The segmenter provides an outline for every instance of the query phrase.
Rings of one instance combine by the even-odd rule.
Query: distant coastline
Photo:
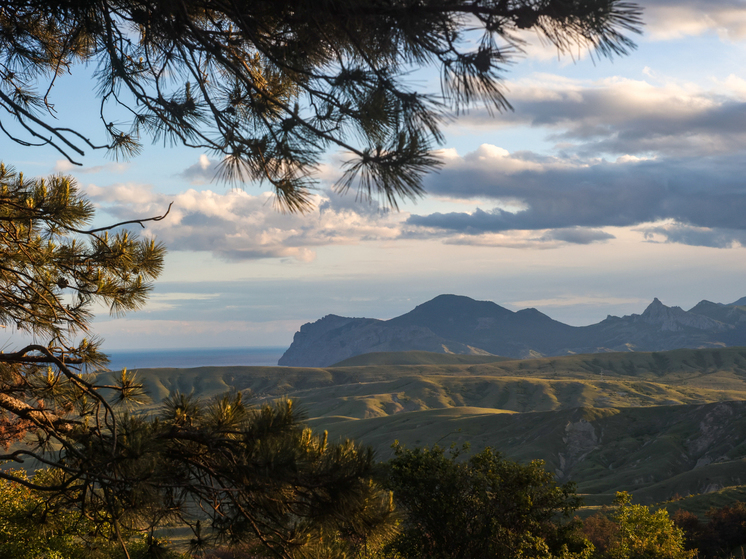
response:
[[[187,368],[207,366],[276,366],[279,359],[287,348],[282,347],[216,348],[183,348],[126,350],[103,350],[110,358],[109,366],[111,370],[147,368]]]

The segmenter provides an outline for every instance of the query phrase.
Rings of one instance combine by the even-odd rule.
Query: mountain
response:
[[[695,314],[708,317],[726,324],[735,325],[746,322],[746,297],[730,305],[725,305],[703,300],[688,312]]]
[[[358,355],[375,352],[425,351],[448,354],[491,355],[519,358],[616,351],[660,351],[681,348],[698,348],[746,345],[746,306],[741,305],[745,298],[728,305],[702,301],[688,311],[675,306],[670,308],[656,298],[642,313],[621,317],[610,316],[600,323],[582,327],[574,327],[554,320],[532,307],[515,312],[488,301],[477,301],[468,297],[453,295],[441,295],[392,320],[351,318],[329,315],[315,322],[304,324],[278,363],[283,366],[326,367]]]
[[[320,367],[327,366],[354,356],[372,352],[396,352],[416,350],[439,353],[472,354],[485,355],[489,352],[438,336],[431,329],[415,324],[388,324],[392,322],[363,318],[346,318],[333,315],[328,315],[315,322],[304,324],[294,337],[293,343],[277,363],[282,366],[297,366]]]

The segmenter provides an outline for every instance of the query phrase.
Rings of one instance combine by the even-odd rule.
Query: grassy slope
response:
[[[331,366],[334,367],[366,366],[377,365],[417,365],[426,364],[437,365],[460,364],[477,364],[511,360],[509,358],[493,355],[444,354],[422,351],[407,351],[405,352],[374,352],[351,357]]]
[[[609,502],[615,490],[632,490],[642,502],[664,501],[675,494],[688,495],[746,483],[746,449],[732,442],[746,440],[746,409],[740,403],[716,404],[728,401],[746,401],[746,348],[730,348],[715,350],[682,350],[658,353],[616,353],[480,363],[471,355],[466,363],[440,355],[389,354],[369,356],[362,366],[341,365],[324,369],[265,367],[207,367],[191,369],[150,369],[139,374],[156,402],[173,390],[210,396],[232,388],[251,391],[259,401],[285,396],[298,400],[315,428],[328,429],[332,438],[352,437],[375,447],[380,458],[387,458],[394,438],[409,446],[470,442],[476,450],[489,445],[518,460],[544,459],[562,480],[578,480],[580,492],[592,494],[591,503]],[[393,365],[414,361],[418,364]]]
[[[616,353],[599,356],[579,356],[474,364],[443,364],[344,366],[323,369],[267,367],[207,367],[188,369],[153,369],[140,371],[140,375],[154,400],[159,401],[172,390],[191,391],[207,396],[223,392],[230,387],[250,391],[260,400],[286,396],[299,399],[311,418],[338,416],[363,419],[416,411],[454,407],[477,407],[522,412],[547,411],[581,407],[611,408],[689,404],[746,399],[746,351],[741,347],[719,350],[685,350],[655,354]]]

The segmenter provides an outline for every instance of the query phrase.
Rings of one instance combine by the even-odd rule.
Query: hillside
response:
[[[312,425],[327,428],[331,437],[342,436],[364,440],[379,450],[380,458],[387,458],[392,437],[411,447],[438,441],[440,445],[468,442],[476,449],[491,446],[511,458],[523,461],[542,459],[561,481],[577,481],[579,492],[606,497],[609,502],[615,491],[626,490],[632,492],[638,502],[647,503],[663,501],[673,496],[706,493],[746,482],[746,402],[723,402],[703,405],[686,405],[640,408],[576,408],[550,412],[512,413],[480,408],[453,408],[326,424],[323,420],[313,420]]]
[[[632,490],[642,502],[662,501],[675,495],[697,494],[746,482],[746,393],[746,347],[709,350],[680,350],[656,353],[615,353],[473,363],[486,357],[417,353],[372,355],[330,368],[222,367],[141,370],[138,374],[156,402],[173,390],[211,396],[232,389],[250,391],[257,403],[287,396],[296,400],[314,428],[328,430],[332,439],[351,437],[373,446],[381,459],[389,457],[391,443],[396,439],[409,446],[470,442],[476,450],[488,445],[517,460],[542,459],[563,481],[576,480],[580,491],[592,495],[591,502],[608,502],[616,489]]]
[[[492,355],[457,354],[428,352],[424,351],[407,351],[405,352],[377,352],[361,354],[331,365],[331,367],[338,367],[396,365],[421,365],[480,364],[511,360],[510,358]]]
[[[725,347],[746,345],[746,308],[737,301],[729,305],[703,301],[688,311],[675,307],[668,307],[656,298],[641,314],[618,317],[610,316],[597,324],[581,327],[570,326],[554,320],[535,309],[525,309],[514,312],[488,301],[476,301],[467,297],[452,295],[441,295],[403,315],[386,321],[367,318],[348,318],[330,315],[312,323],[304,324],[279,362],[282,366],[304,366],[325,367],[362,354],[377,352],[427,351],[444,354],[497,355],[518,358],[621,351],[660,351],[681,348]]]
[[[184,369],[146,369],[138,372],[155,401],[159,401],[172,390],[191,391],[208,396],[223,392],[230,387],[240,390],[249,390],[260,400],[287,396],[299,399],[311,418],[338,415],[362,419],[407,411],[469,406],[522,412],[547,411],[580,407],[621,407],[690,404],[746,399],[746,348],[728,348],[716,350],[680,350],[658,353],[618,353],[476,363],[344,366],[324,368],[241,367],[207,367]]]

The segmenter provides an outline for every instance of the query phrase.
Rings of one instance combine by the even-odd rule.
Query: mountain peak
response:
[[[699,330],[713,330],[717,331],[722,329],[723,325],[719,322],[708,317],[685,311],[680,307],[677,306],[669,307],[663,304],[658,298],[654,298],[653,302],[647,307],[640,317],[642,321],[663,331],[674,332],[680,331],[685,328],[693,328]]]
[[[643,312],[641,316],[646,322],[658,322],[663,315],[668,316],[673,308],[664,305],[656,296]],[[675,308],[679,307],[672,307]]]
[[[407,313],[389,320],[344,317],[328,315],[317,321],[303,325],[278,364],[290,366],[327,366],[356,355],[373,352],[423,351],[442,353],[475,354],[484,352],[516,358],[543,355],[557,355],[603,351],[657,351],[681,347],[697,347],[721,345],[746,345],[746,310],[701,302],[697,307],[698,313],[685,311],[678,306],[668,307],[656,297],[640,315],[610,317],[598,324],[581,327],[574,327],[554,320],[532,307],[514,312],[489,301],[478,301],[466,296],[443,294],[423,303]]]
[[[466,316],[471,317],[481,316],[490,317],[497,317],[514,314],[513,312],[490,301],[479,301],[466,296],[447,294],[436,297],[415,307],[412,311],[388,321],[396,324],[405,323],[420,324],[424,326],[429,326],[433,323],[443,320],[453,319]]]

